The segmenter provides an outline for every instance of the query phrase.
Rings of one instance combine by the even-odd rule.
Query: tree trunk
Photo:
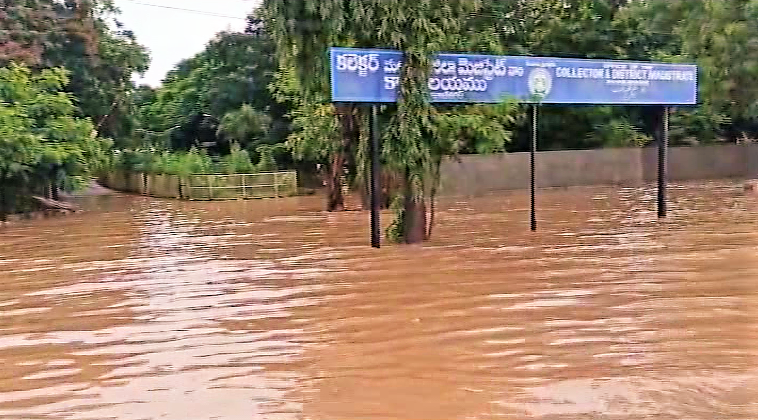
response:
[[[427,231],[426,216],[426,210],[423,198],[415,197],[411,183],[410,174],[406,169],[405,178],[404,195],[403,232],[403,237],[406,244],[416,244],[421,243],[425,240]]]
[[[7,220],[8,208],[7,210],[6,186],[6,182],[5,173],[0,173],[0,222],[6,222]]]
[[[426,207],[424,201],[415,199],[411,195],[406,195],[405,201],[404,224],[404,239],[407,244],[415,244],[422,243],[426,237]]]
[[[341,125],[342,139],[339,149],[332,157],[326,181],[327,193],[327,212],[342,211],[345,210],[342,178],[345,165],[359,139],[360,132],[355,112],[356,107],[353,105],[344,105],[336,108]]]
[[[432,186],[429,199],[430,211],[429,222],[428,227],[426,231],[426,235],[425,240],[430,240],[432,236],[433,231],[435,222],[436,210],[436,204],[435,202],[439,184],[440,186],[441,168],[442,159],[440,155],[436,160],[433,173]]]
[[[341,179],[344,162],[344,153],[337,153],[332,159],[331,164],[328,169],[328,173],[326,178],[327,196],[327,211],[332,212],[344,211],[344,197],[342,193],[342,184]]]
[[[58,178],[59,168],[56,166],[54,166],[51,172],[50,178],[51,180],[51,199],[58,201],[60,201],[59,187],[58,182]]]
[[[384,210],[390,208],[394,197],[398,195],[403,190],[402,183],[396,175],[388,169],[381,169],[380,176],[380,180],[381,188],[379,192],[380,208]],[[370,210],[370,193],[369,189],[370,183],[370,174],[365,177],[366,181],[361,185],[362,195],[362,205],[364,210]]]
[[[436,192],[433,192],[430,196],[430,211],[428,227],[426,233],[425,240],[430,240],[432,236],[435,221],[436,211],[435,198]]]
[[[60,196],[59,192],[60,192],[57,182],[53,182],[51,189],[52,194],[51,195],[52,199],[56,201],[60,201]]]

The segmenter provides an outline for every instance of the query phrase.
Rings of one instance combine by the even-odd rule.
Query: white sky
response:
[[[260,0],[115,0],[115,4],[122,12],[119,18],[126,28],[134,32],[139,42],[150,50],[151,66],[145,76],[136,81],[157,87],[168,71],[181,60],[190,57],[203,50],[207,42],[218,32],[224,30],[243,30],[245,26],[245,17],[260,4]],[[196,10],[204,13],[197,13],[155,6],[162,6]]]

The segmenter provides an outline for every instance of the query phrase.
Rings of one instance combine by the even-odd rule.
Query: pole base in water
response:
[[[532,104],[532,134],[530,152],[530,216],[531,232],[537,232],[536,204],[536,159],[538,127],[537,128],[538,120],[538,104]]]
[[[381,246],[380,209],[380,199],[379,194],[381,193],[380,172],[380,155],[378,109],[378,105],[372,105],[370,111],[370,149],[371,169],[370,192],[371,216],[370,224],[371,226],[371,247],[379,249]]]

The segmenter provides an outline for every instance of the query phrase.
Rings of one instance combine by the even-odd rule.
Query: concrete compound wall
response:
[[[747,177],[754,179],[758,178],[758,145],[752,145],[748,150],[748,173]]]
[[[540,188],[597,185],[636,185],[657,180],[657,147],[645,148],[628,148],[538,152],[536,159],[536,174],[537,184]],[[444,195],[476,195],[494,191],[524,189],[529,188],[529,153],[509,153],[493,155],[464,155],[444,163],[441,169],[442,187],[440,192]],[[669,179],[675,181],[729,178],[758,178],[758,144],[744,145],[725,145],[670,148],[668,160]]]

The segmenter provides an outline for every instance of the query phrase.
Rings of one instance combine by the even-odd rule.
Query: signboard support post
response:
[[[372,104],[370,108],[370,144],[371,176],[370,182],[371,228],[371,246],[377,249],[381,247],[380,216],[380,203],[379,196],[381,192],[380,173],[380,155],[378,113],[378,105]]]
[[[663,126],[662,135],[659,142],[658,153],[658,217],[663,218],[667,217],[666,189],[667,179],[667,152],[669,140],[669,107],[663,107]]]
[[[530,206],[531,228],[533,232],[537,232],[536,203],[536,188],[535,175],[536,167],[535,163],[537,147],[538,125],[538,104],[532,104],[531,138],[530,157]]]

